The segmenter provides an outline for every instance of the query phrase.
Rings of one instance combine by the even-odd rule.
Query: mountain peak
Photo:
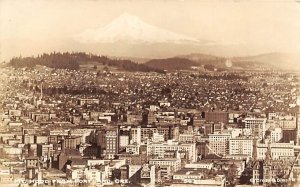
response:
[[[106,26],[102,28],[90,29],[87,30],[82,33],[75,35],[74,39],[79,42],[84,43],[114,43],[118,42],[133,43],[147,43],[151,44],[156,43],[178,43],[195,42],[199,42],[197,39],[179,34],[151,25],[142,21],[139,17],[132,15],[128,13],[123,13]]]
[[[115,21],[118,20],[127,21],[125,22],[130,22],[134,21],[139,22],[142,20],[136,16],[133,15],[126,12],[124,12],[124,13],[120,15],[120,16],[115,19]]]

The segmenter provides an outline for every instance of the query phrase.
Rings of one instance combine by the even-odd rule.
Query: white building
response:
[[[100,100],[98,99],[82,98],[78,100],[80,106],[81,105],[82,106],[86,104],[99,104],[100,102]]]
[[[245,118],[245,128],[251,129],[252,131],[252,136],[259,138],[260,140],[264,139],[264,137],[266,129],[266,120],[268,119],[264,118]]]
[[[223,133],[219,134],[217,133],[215,134],[209,134],[209,147],[211,148],[210,152],[216,154],[221,155],[225,155],[229,153],[229,139],[231,136],[231,135],[227,133]]]
[[[195,140],[195,135],[193,134],[179,134],[179,142],[194,142]]]
[[[273,130],[271,130],[271,135],[270,133],[271,138],[271,142],[274,143],[279,142],[282,138],[283,137],[282,128],[276,128]]]
[[[9,146],[5,146],[2,148],[3,152],[4,152],[9,155],[21,155],[22,153],[22,148]]]
[[[232,155],[246,155],[251,157],[253,152],[253,140],[252,138],[242,137],[241,138],[237,137],[238,138],[233,138],[229,140],[229,154]]]
[[[297,128],[297,118],[293,116],[283,116],[285,117],[280,117],[277,122],[279,123],[279,127],[281,127],[283,129],[293,129]]]
[[[101,183],[102,181],[102,171],[98,169],[92,168],[91,169],[87,169],[84,174],[85,174],[85,178],[89,181],[89,183],[95,184],[96,183]]]
[[[139,154],[140,150],[139,152],[140,145],[137,145],[135,142],[134,144],[130,144],[125,147],[126,151],[126,153],[135,154]]]
[[[294,159],[295,155],[294,150],[294,142],[292,141],[289,143],[271,143],[270,146],[272,159],[276,160],[279,159]],[[265,155],[267,151],[268,147],[268,143],[258,143],[257,146],[257,158],[260,159],[265,159]]]
[[[272,112],[268,113],[267,117],[268,115],[268,120],[272,120],[278,118],[278,114],[275,112]]]
[[[121,135],[119,136],[120,140],[119,143],[119,147],[124,147],[128,145],[129,145],[129,136],[127,135]]]
[[[160,143],[152,142],[148,141],[147,146],[147,156],[154,155],[158,156],[158,158],[163,158],[166,151],[184,151],[186,154],[189,160],[190,161],[195,162],[197,158],[196,148],[196,144],[194,143],[181,143],[171,140],[166,141],[168,142],[158,142]]]
[[[164,136],[164,134],[154,133],[153,134],[152,141],[155,142],[161,142],[165,141]]]
[[[131,141],[130,143],[137,143],[138,145],[141,144],[141,127],[139,126],[140,127],[132,128],[131,131],[131,138],[132,136]]]
[[[70,166],[67,168],[66,175],[69,180],[79,180],[84,178],[84,172],[85,168],[79,167],[81,168],[74,167],[70,167]]]
[[[209,170],[213,168],[213,163],[211,162],[198,162],[194,163],[189,163],[184,166],[184,168],[195,169],[193,168],[200,169],[209,169]]]
[[[193,170],[184,170],[186,169],[176,172],[173,176],[173,180],[180,181],[182,181],[178,184],[174,183],[170,186],[173,187],[191,186],[211,187],[224,187],[226,186],[225,181],[226,183],[226,179],[224,175],[218,175],[214,177],[205,179],[204,176],[201,171]]]
[[[173,172],[174,172],[178,171],[181,167],[181,159],[179,158],[158,158],[156,159],[151,159],[149,160],[149,164],[151,164],[157,166],[169,166]]]
[[[80,136],[81,138],[81,142],[84,143],[88,143],[92,140],[90,136],[91,136],[91,133],[95,130],[91,129],[72,129],[71,132],[72,136]]]

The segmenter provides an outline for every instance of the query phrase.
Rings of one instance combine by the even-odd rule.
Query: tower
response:
[[[43,96],[43,83],[41,83],[41,92],[40,99],[42,102]]]
[[[258,142],[257,138],[254,137],[253,140],[253,148],[252,157],[255,162],[257,159],[257,140]]]
[[[271,145],[271,141],[269,138],[267,143],[268,143],[267,153],[266,151],[265,158],[265,162],[266,164],[270,164],[270,163],[272,159],[271,152],[271,147],[270,143]]]
[[[111,128],[106,131],[105,138],[106,146],[106,151],[105,156],[109,159],[113,159],[116,154],[118,153],[119,147],[119,129],[117,128]]]
[[[263,175],[264,183],[270,183],[272,179],[273,175],[272,174],[272,163],[271,146],[271,141],[269,138],[267,141],[268,145],[267,150],[265,154],[265,158],[263,166],[263,171],[264,169]]]

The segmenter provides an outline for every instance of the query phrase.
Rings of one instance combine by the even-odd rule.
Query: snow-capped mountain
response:
[[[75,41],[82,43],[110,43],[123,42],[135,44],[142,43],[146,43],[150,44],[157,43],[173,43],[177,44],[188,43],[196,43],[200,42],[199,40],[194,38],[172,32],[149,24],[144,22],[139,18],[135,16],[131,15],[127,13],[124,13],[103,28],[90,29],[86,30],[82,33],[78,34],[74,36]]]

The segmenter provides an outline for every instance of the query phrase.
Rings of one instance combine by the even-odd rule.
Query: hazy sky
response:
[[[282,0],[245,1],[241,0],[230,1],[194,0],[110,0],[86,0],[0,0],[0,61],[7,60],[13,56],[29,56],[44,52],[57,51],[61,50],[66,51],[71,47],[66,45],[65,41],[70,40],[72,35],[79,33],[87,29],[98,28],[107,24],[124,12],[140,17],[144,21],[153,25],[181,34],[196,38],[216,41],[217,43],[224,44],[232,43],[252,46],[259,49],[261,53],[274,51],[279,52],[285,52],[300,53],[300,4],[294,1]]]

